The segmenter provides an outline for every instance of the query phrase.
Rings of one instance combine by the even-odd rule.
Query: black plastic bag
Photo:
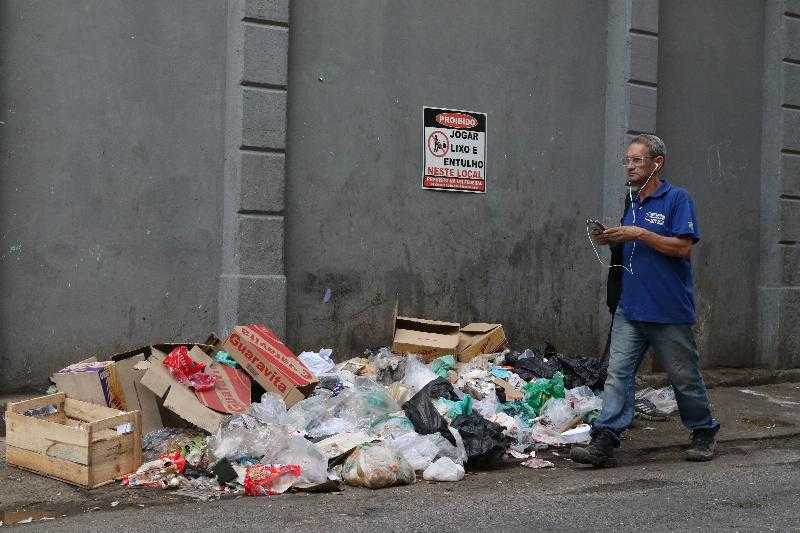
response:
[[[571,357],[563,355],[558,355],[557,357],[563,369],[562,371],[565,377],[565,383],[568,388],[572,388],[585,385],[592,389],[603,389],[607,374],[607,362],[600,359],[589,358],[585,357]]]
[[[452,426],[459,431],[467,454],[467,462],[469,466],[484,467],[489,467],[499,464],[502,460],[503,456],[514,441],[514,439],[504,434],[504,427],[492,422],[473,412],[471,415],[460,415],[453,420]]]
[[[561,367],[556,359],[547,359],[542,350],[527,349],[523,352],[513,352],[506,356],[506,362],[514,367],[514,372],[526,381],[540,378],[551,379],[556,372],[561,371]]]
[[[451,384],[442,378],[437,378],[426,385],[402,406],[406,415],[412,423],[416,432],[423,435],[439,433],[455,446],[457,441],[450,431],[446,419],[440,415],[434,406],[432,400],[441,397],[452,400],[459,400]]]

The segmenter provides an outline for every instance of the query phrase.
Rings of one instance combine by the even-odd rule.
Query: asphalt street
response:
[[[21,531],[212,531],[228,527],[246,531],[479,531],[582,530],[605,531],[673,531],[678,530],[783,531],[800,529],[800,437],[723,444],[719,458],[709,463],[686,463],[677,449],[622,453],[622,464],[614,469],[598,470],[576,466],[561,456],[552,457],[557,466],[553,469],[536,471],[518,467],[469,475],[465,481],[453,484],[418,483],[413,486],[373,491],[351,488],[340,493],[318,494],[288,494],[274,497],[234,499],[225,501],[176,503],[154,498],[151,505],[124,501],[112,509],[108,500],[63,508],[67,516],[15,526]]]

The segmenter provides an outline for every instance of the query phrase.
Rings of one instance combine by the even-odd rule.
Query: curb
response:
[[[708,388],[741,387],[748,387],[783,383],[800,382],[800,368],[780,370],[760,369],[715,368],[702,370],[704,380]],[[639,380],[648,386],[655,388],[663,387],[670,384],[665,373],[639,374]]]

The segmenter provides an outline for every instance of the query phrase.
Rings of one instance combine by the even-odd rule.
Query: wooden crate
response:
[[[8,405],[6,413],[6,455],[8,464],[87,488],[94,488],[110,483],[124,475],[135,471],[141,464],[142,447],[141,416],[139,411],[126,412],[69,398],[62,392]],[[46,416],[25,416],[25,411],[55,405],[56,412]],[[124,434],[117,433],[116,428],[125,423],[132,424],[132,431]]]

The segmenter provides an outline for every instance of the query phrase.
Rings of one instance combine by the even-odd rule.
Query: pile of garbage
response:
[[[275,392],[266,392],[244,412],[229,417],[210,435],[195,429],[159,428],[144,436],[145,464],[123,480],[129,487],[155,487],[175,489],[188,496],[211,499],[227,494],[274,495],[290,490],[341,490],[343,484],[374,489],[414,483],[418,478],[431,481],[452,482],[463,480],[466,469],[484,469],[527,460],[532,467],[553,466],[549,462],[535,459],[535,449],[588,441],[591,421],[603,404],[601,398],[585,383],[567,390],[565,383],[586,380],[569,367],[535,376],[530,369],[547,361],[530,350],[478,356],[463,364],[452,355],[439,356],[426,364],[415,354],[399,354],[384,347],[338,364],[332,360],[332,351],[304,352],[297,357],[314,373],[319,384],[307,397],[288,407],[283,397]],[[163,364],[177,358],[168,356]]]
[[[235,326],[224,342],[212,336],[205,344],[153,345],[113,356],[109,361],[86,360],[59,371],[53,377],[56,387],[69,397],[142,413],[144,463],[122,479],[127,486],[171,489],[191,498],[214,499],[229,495],[265,496],[292,491],[339,491],[346,485],[377,488],[413,484],[419,479],[442,482],[460,482],[468,470],[494,468],[511,463],[534,468],[552,467],[552,463],[535,456],[538,449],[588,442],[591,423],[602,408],[601,392],[607,369],[601,360],[559,354],[551,346],[521,351],[508,351],[500,324],[458,324],[396,316],[395,338],[391,348],[368,350],[361,356],[337,363],[330,348],[294,354],[266,325]],[[669,393],[646,390],[636,405],[653,406],[656,414],[669,409]]]

